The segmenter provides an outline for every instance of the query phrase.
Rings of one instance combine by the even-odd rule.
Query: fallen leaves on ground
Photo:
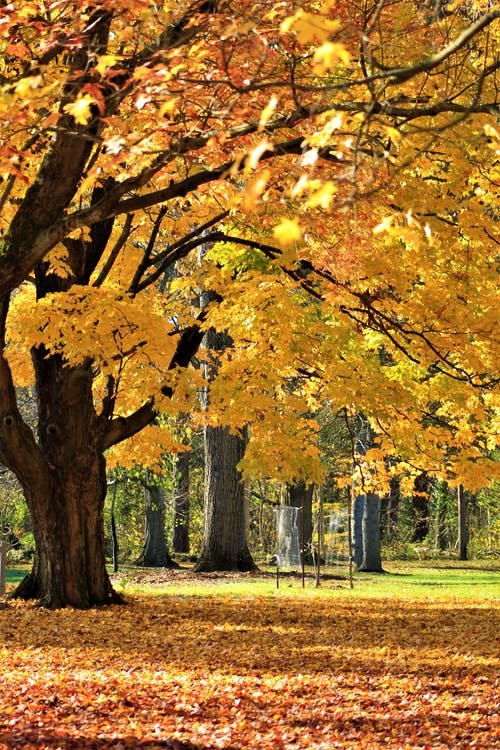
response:
[[[336,748],[382,748],[431,750],[499,747],[500,742],[499,689],[499,604],[492,601],[356,599],[347,595],[326,597],[215,597],[206,592],[201,596],[134,596],[127,605],[88,611],[46,611],[15,601],[0,613],[0,748],[92,748],[122,750],[137,748],[184,750],[218,749],[332,750]]]

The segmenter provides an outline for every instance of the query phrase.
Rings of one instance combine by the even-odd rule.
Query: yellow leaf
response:
[[[275,110],[278,103],[278,100],[276,96],[272,96],[268,104],[263,111],[260,118],[259,125],[259,130],[264,130],[265,126],[269,120],[272,116]]]
[[[164,117],[170,114],[175,111],[178,106],[178,97],[175,97],[164,102],[161,106],[159,112],[160,117]]]
[[[379,234],[383,232],[389,232],[394,222],[394,216],[389,216],[383,218],[381,222],[372,230],[374,234]]]
[[[293,30],[297,36],[299,42],[306,44],[316,41],[324,42],[328,40],[330,36],[340,28],[340,22],[327,19],[321,15],[309,13],[299,10],[296,14],[285,19],[282,23],[280,29],[283,34]]]
[[[273,146],[268,140],[263,140],[250,152],[247,159],[245,163],[246,168],[251,169],[256,169],[258,165],[260,159],[265,152],[269,150],[274,150]]]
[[[106,54],[98,56],[97,61],[95,68],[100,75],[104,75],[107,70],[115,65],[121,58],[121,56],[115,55]]]
[[[64,111],[73,116],[75,123],[79,124],[86,125],[92,115],[91,110],[92,105],[96,104],[96,100],[90,95],[86,94],[77,98],[74,102],[64,105]]]
[[[301,229],[297,221],[284,218],[273,229],[273,234],[281,246],[288,246],[300,240],[302,233]]]
[[[267,169],[260,172],[248,182],[243,193],[238,193],[233,197],[232,202],[235,205],[239,205],[246,210],[250,211],[255,209],[255,204],[266,189],[271,175],[270,170]]]
[[[347,66],[350,61],[350,56],[344,45],[327,41],[320,46],[316,51],[313,58],[314,70],[315,73],[320,74],[334,68],[337,64],[340,61]]]
[[[306,208],[315,208],[319,206],[326,210],[329,206],[333,196],[336,191],[336,185],[331,181],[327,181],[317,190],[310,196],[306,203]]]

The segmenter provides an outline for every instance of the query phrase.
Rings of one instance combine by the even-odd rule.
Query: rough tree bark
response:
[[[227,428],[206,426],[205,431],[205,510],[203,543],[199,561],[195,569],[200,572],[218,571],[238,571],[242,572],[255,570],[256,566],[248,548],[246,528],[244,485],[236,464],[244,457],[245,441],[240,437],[230,433]]]
[[[383,572],[381,556],[380,523],[380,497],[376,494],[371,493],[362,496],[363,509],[362,518],[362,538],[363,546],[361,562],[358,567],[358,570],[366,572]]]
[[[90,366],[71,369],[65,368],[58,357],[45,358],[41,350],[33,353],[35,362],[39,410],[38,444],[18,413],[4,414],[2,428],[3,453],[20,480],[32,518],[35,547],[33,569],[14,592],[14,596],[38,599],[42,605],[54,608],[69,605],[82,608],[121,600],[113,590],[106,570],[103,516],[103,508],[106,491],[106,476],[102,445],[103,433],[93,406]]]
[[[248,547],[244,485],[237,466],[243,457],[245,449],[245,439],[241,436],[232,434],[227,427],[214,427],[207,425],[204,430],[205,466],[204,532],[199,562],[196,567],[197,571],[233,570],[244,572],[257,569]],[[217,370],[217,352],[230,345],[230,338],[225,334],[210,330],[206,334],[204,342],[211,355],[211,361],[205,365],[205,372],[208,382]],[[209,384],[202,395],[207,405],[209,397]]]
[[[301,509],[300,517],[301,519],[301,544],[303,544],[303,549],[304,561],[308,564],[312,563],[313,559],[312,551],[313,545],[313,529],[312,506],[314,488],[313,484],[307,485],[303,480],[295,484],[286,484],[284,495],[282,499],[282,503]]]

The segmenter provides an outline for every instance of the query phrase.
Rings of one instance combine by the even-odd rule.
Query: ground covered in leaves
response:
[[[499,688],[499,603],[485,600],[421,599],[359,599],[342,592],[320,597],[306,594],[252,597],[211,595],[209,588],[200,595],[132,595],[127,605],[89,611],[44,611],[27,604],[11,602],[0,614],[0,748],[90,748],[122,750],[129,748],[169,748],[178,750],[237,749],[273,750],[355,748],[431,749],[500,747]]]

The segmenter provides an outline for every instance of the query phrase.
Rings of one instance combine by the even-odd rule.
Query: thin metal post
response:
[[[352,532],[352,499],[351,488],[347,486],[348,502],[348,547],[349,569],[349,588],[353,590],[353,552],[352,545],[353,547]]]
[[[304,508],[304,501],[302,498],[301,513],[301,549],[302,579],[302,588],[305,588],[305,543],[304,520],[305,511]]]

